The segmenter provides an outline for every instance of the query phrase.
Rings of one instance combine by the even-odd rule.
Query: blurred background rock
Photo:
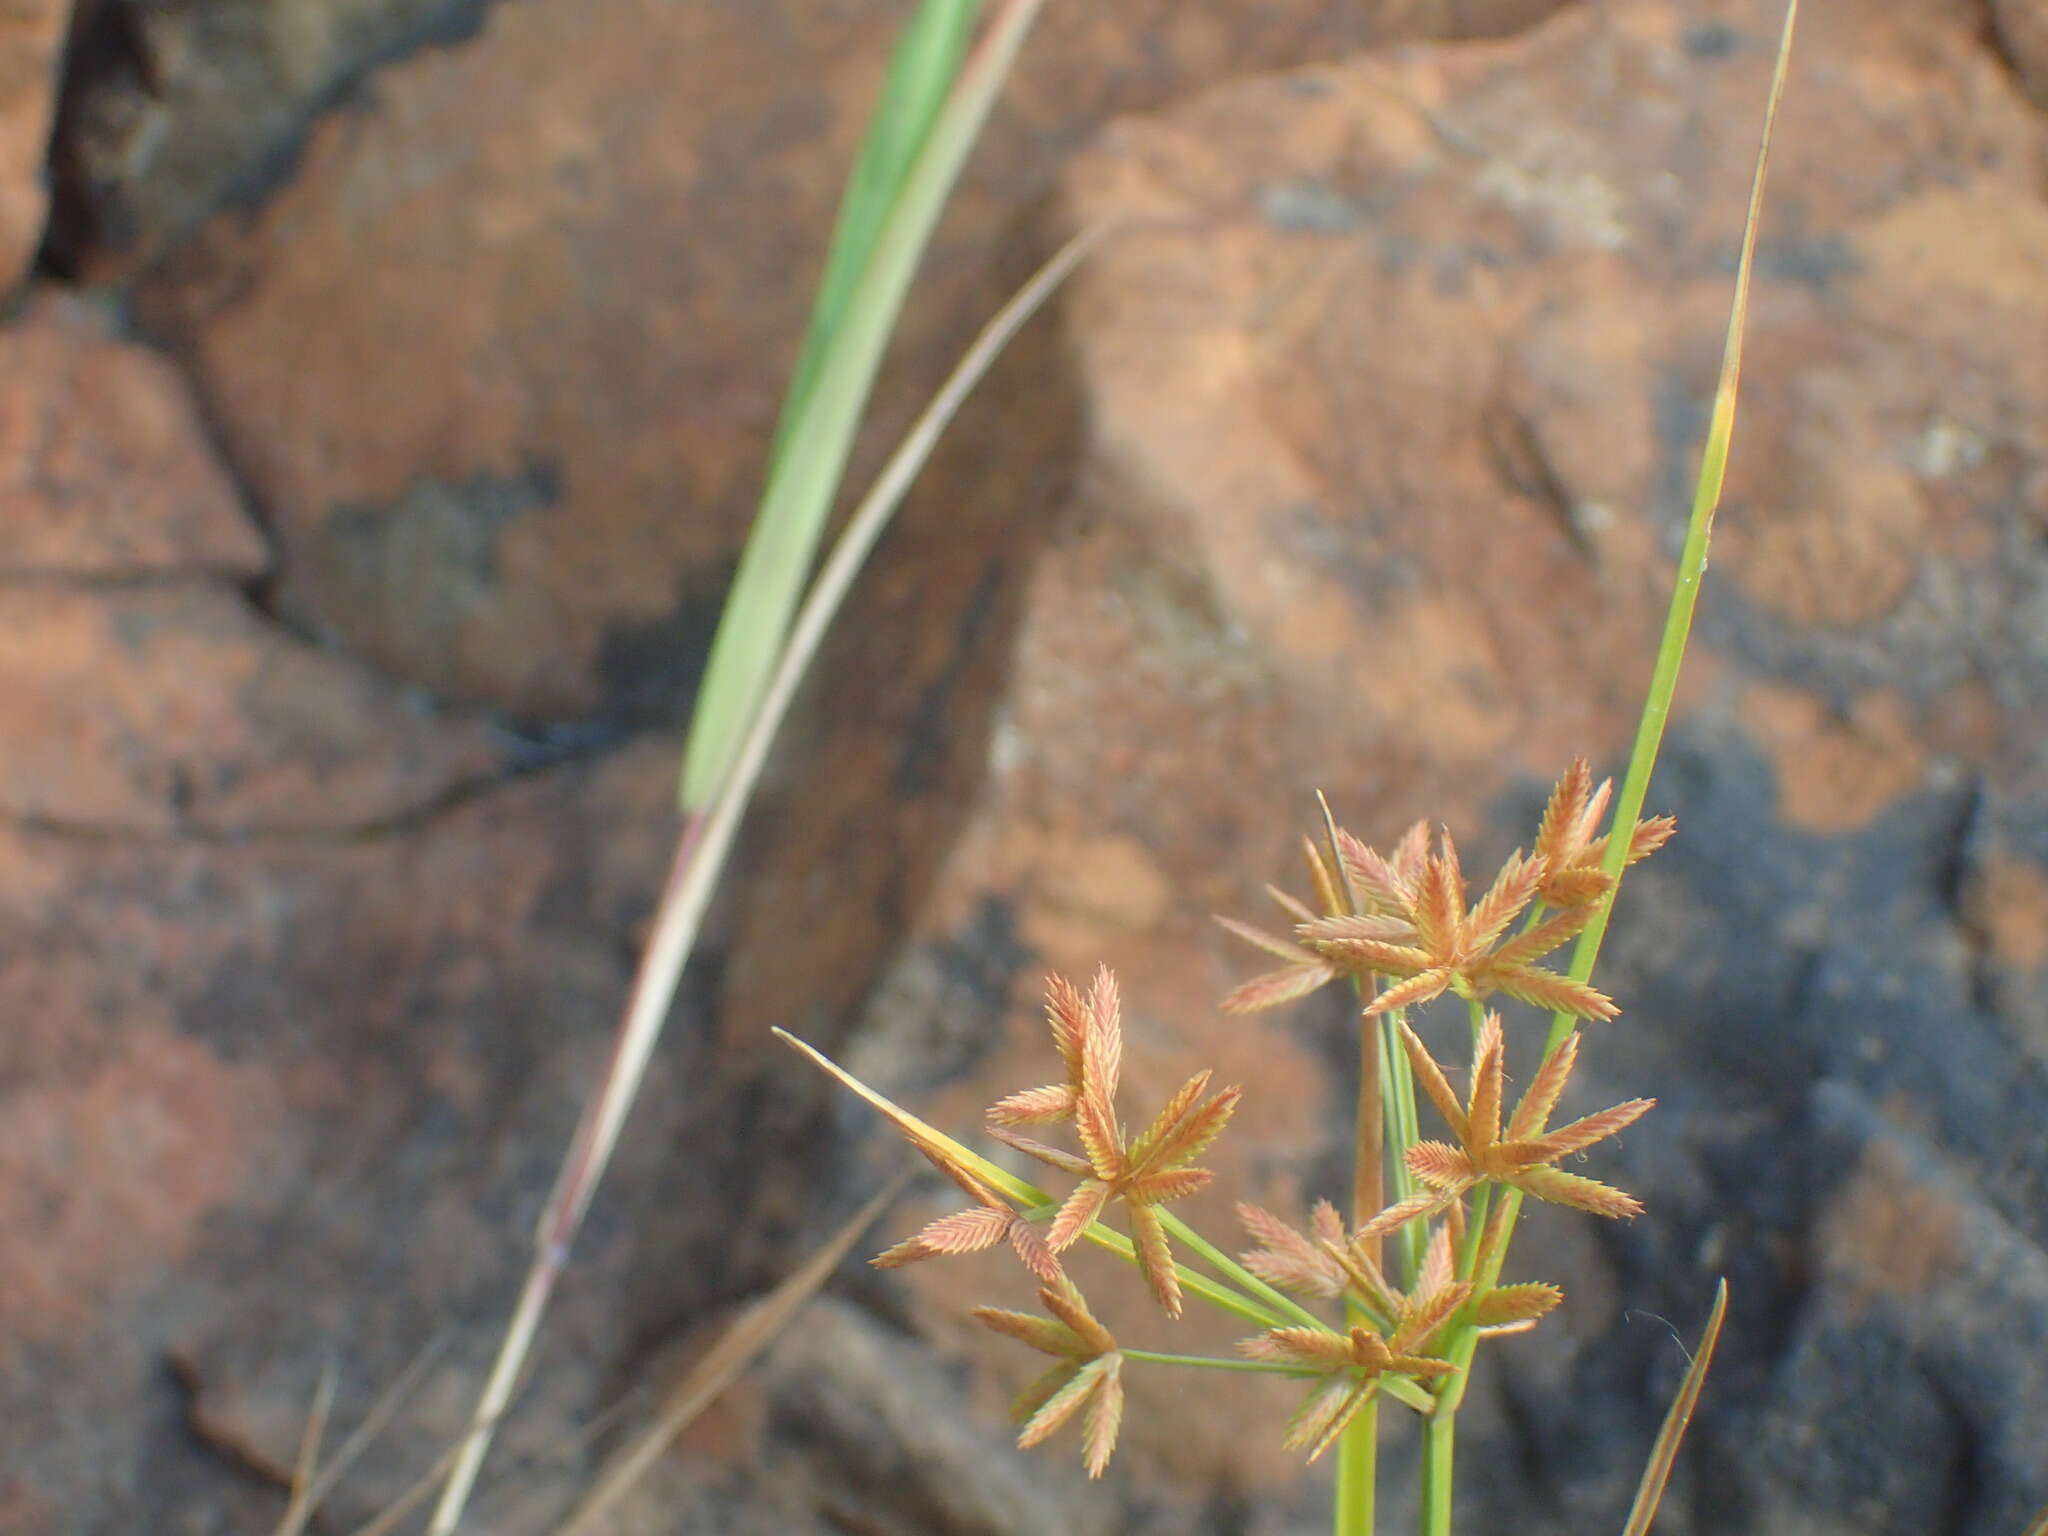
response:
[[[338,1501],[359,1516],[415,1478],[460,1425],[562,1145],[602,1056],[671,837],[676,735],[745,523],[840,183],[903,6],[878,0],[17,0],[0,19],[0,262],[13,291],[0,360],[0,1530],[243,1533],[269,1524],[322,1363],[340,1357],[342,1425],[440,1328],[452,1343],[427,1390]],[[1080,219],[1128,222],[970,407],[869,576],[792,730],[479,1510],[481,1530],[535,1530],[588,1472],[573,1433],[800,1256],[896,1154],[764,1039],[784,1023],[951,1124],[1035,1071],[1043,972],[1117,966],[1148,1086],[1202,1064],[1248,1086],[1225,1191],[1288,1206],[1340,1185],[1349,1083],[1341,1005],[1226,1021],[1212,1004],[1252,963],[1206,922],[1284,879],[1316,787],[1368,838],[1427,814],[1502,854],[1572,754],[1617,766],[1633,724],[1711,389],[1777,9],[1772,0],[1052,2],[939,238],[877,405],[885,443],[1002,293]],[[1779,142],[1729,498],[1672,744],[1651,798],[1682,833],[1625,891],[1606,981],[1629,1012],[1597,1035],[1576,1093],[1662,1100],[1615,1156],[1651,1214],[1615,1231],[1537,1219],[1519,1264],[1572,1294],[1558,1322],[1501,1348],[1475,1387],[1466,1512],[1476,1532],[1613,1529],[1718,1272],[1734,1285],[1730,1331],[1660,1530],[1700,1533],[2012,1536],[2048,1495],[2048,22],[2037,0],[1831,0],[1809,14]],[[966,1334],[964,1304],[1018,1289],[998,1262],[875,1281],[857,1267],[639,1494],[620,1531],[1311,1531],[1323,1495],[1260,1426],[1286,1394],[1183,1392],[1143,1376],[1110,1482],[1010,1450],[999,1413],[1017,1362]]]

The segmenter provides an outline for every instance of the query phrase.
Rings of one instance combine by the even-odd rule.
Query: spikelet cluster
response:
[[[1222,1000],[1230,1013],[1271,1008],[1348,977],[1361,1009],[1445,1124],[1446,1140],[1411,1135],[1394,1146],[1401,1196],[1345,1215],[1324,1199],[1298,1227],[1253,1204],[1237,1208],[1254,1245],[1233,1267],[1211,1247],[1201,1294],[1236,1286],[1239,1315],[1270,1320],[1237,1346],[1245,1361],[1301,1379],[1308,1391],[1282,1438],[1312,1460],[1324,1453],[1381,1392],[1426,1410],[1465,1368],[1472,1340],[1528,1330],[1563,1300],[1555,1285],[1497,1281],[1510,1221],[1506,1196],[1531,1197],[1605,1218],[1634,1217],[1642,1208],[1631,1195],[1557,1165],[1633,1124],[1654,1102],[1636,1098],[1550,1129],[1579,1057],[1577,1031],[1549,1053],[1509,1111],[1503,1019],[1485,1005],[1504,998],[1592,1022],[1615,1018],[1616,1004],[1582,980],[1543,962],[1596,918],[1614,887],[1603,822],[1612,792],[1580,761],[1556,785],[1528,853],[1517,850],[1473,900],[1452,837],[1418,822],[1384,855],[1333,824],[1304,844],[1315,904],[1271,891],[1293,925],[1282,935],[1223,918],[1224,926],[1282,962]],[[1110,1462],[1124,1415],[1124,1377],[1134,1358],[1096,1318],[1066,1264],[1083,1235],[1127,1232],[1129,1252],[1164,1317],[1179,1319],[1189,1289],[1171,1246],[1168,1207],[1208,1187],[1214,1174],[1196,1164],[1227,1127],[1241,1094],[1196,1072],[1133,1134],[1118,1112],[1124,1055],[1121,996],[1106,967],[1083,989],[1056,975],[1048,980],[1046,1018],[1059,1078],[1003,1096],[985,1112],[988,1136],[1073,1183],[1064,1195],[1029,1186],[817,1058],[885,1115],[971,1202],[876,1256],[881,1268],[1006,1248],[1032,1277],[1042,1313],[977,1307],[976,1320],[1054,1361],[1016,1400],[1020,1445],[1034,1446],[1080,1415],[1085,1468],[1098,1477]],[[1461,1097],[1407,1015],[1447,994],[1465,1000],[1475,1021],[1467,1090]],[[1648,856],[1672,834],[1668,819],[1632,826],[1623,864]],[[1390,1275],[1385,1241],[1409,1226],[1402,1279]]]

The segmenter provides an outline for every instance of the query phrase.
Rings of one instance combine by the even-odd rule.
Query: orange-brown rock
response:
[[[320,122],[291,181],[254,211],[225,214],[152,290],[150,306],[193,364],[238,467],[269,510],[282,551],[285,605],[394,674],[449,695],[541,716],[647,706],[688,679],[756,495],[776,403],[804,317],[839,185],[875,90],[900,6],[736,1],[681,10],[649,0],[495,7],[463,46],[425,51],[380,73],[365,103]],[[986,266],[1063,153],[1110,113],[1238,71],[1295,61],[1386,34],[1509,26],[1549,10],[1556,0],[1379,9],[1311,0],[1241,12],[1153,3],[1117,9],[1051,6],[916,299],[883,434],[999,299]]]
[[[262,572],[267,562],[264,545],[210,447],[184,380],[162,355],[115,336],[109,316],[79,299],[46,289],[0,333],[0,574],[114,577],[172,570],[207,570],[244,578]]]
[[[1200,1066],[1250,1089],[1192,1217],[1225,1238],[1233,1196],[1292,1206],[1341,1188],[1350,1033],[1333,999],[1253,1020],[1219,1018],[1214,999],[1258,962],[1208,925],[1212,910],[1250,915],[1265,879],[1298,884],[1293,844],[1321,787],[1350,826],[1377,837],[1425,814],[1497,856],[1533,829],[1536,789],[1578,751],[1615,765],[1633,729],[1712,396],[1778,7],[1644,3],[1566,16],[1514,41],[1377,55],[1234,86],[1108,129],[1062,182],[1063,220],[1121,217],[1127,227],[1074,282],[1062,317],[1086,419],[1072,508],[1017,586],[1006,688],[963,819],[897,964],[850,1049],[856,1067],[949,1128],[972,1128],[984,1103],[1051,1071],[1038,1005],[1043,972],[1114,964],[1126,985],[1132,1113]],[[2048,452],[2041,352],[2043,126],[1961,7],[1869,4],[1811,16],[1779,140],[1734,465],[1687,687],[1651,808],[1679,812],[1680,840],[1628,886],[1608,965],[1628,1015],[1587,1045],[1594,1085],[1668,1100],[1616,1153],[1651,1191],[1652,1215],[1621,1235],[1571,1236],[1539,1218],[1517,1268],[1614,1302],[1507,1352],[1477,1399],[1476,1440],[1554,1465],[1564,1514],[1535,1522],[1507,1483],[1474,1492],[1479,1528],[1583,1530],[1619,1516],[1675,1363],[1627,1322],[1655,1263],[1682,1331],[1704,1316],[1708,1264],[1729,1267],[1761,1316],[1796,1310],[1806,1225],[1834,1193],[1805,1105],[1818,1084],[1872,1103],[1907,1094],[1944,1151],[1998,1166],[1985,1207],[2024,1212],[2040,1151],[1999,1153],[2048,1092],[2014,1035],[2018,1004],[1983,1004],[1948,877],[1982,792],[2041,816],[2040,544],[2029,501]],[[771,822],[727,974],[727,1028],[837,992],[874,853],[852,833],[885,778],[842,770],[803,779]],[[1285,1397],[1137,1377],[1124,1454],[1127,1499],[1219,1474],[1264,1509],[1314,1504],[1276,1440],[1244,1432]],[[1989,1449],[1988,1509],[2048,1496],[2002,1426],[2041,1400],[2042,1382],[1979,1336],[1875,1434],[1899,1458],[1950,1384],[1998,1383],[1941,1443]],[[1022,1302],[1013,1264],[993,1258],[905,1272],[919,1325],[994,1399],[1029,1366],[958,1321],[968,1301]],[[808,761],[841,769],[925,673],[885,668],[820,693]],[[1859,1445],[1818,1428],[1797,1519],[1866,1518],[1845,1493]],[[1589,1391],[1623,1360],[1656,1389],[1575,1411],[1597,1430],[1532,1430],[1526,1389]],[[1085,1261],[1113,1327],[1159,1336],[1143,1298]],[[1775,1485],[1760,1475],[1704,1502],[1706,1528],[1734,1530]],[[1853,1361],[1767,1397],[1771,1412],[1851,1389]],[[1891,134],[1848,155],[1838,128],[1883,101]],[[1201,1316],[1176,1333],[1182,1347],[1226,1349],[1234,1329]],[[1934,1268],[1928,1306],[1958,1309],[1977,1282]],[[1932,1343],[1887,1323],[1886,1358],[1934,1360]],[[1899,1507],[1929,1509],[1947,1486],[1931,1472]]]
[[[1631,731],[1713,378],[1774,22],[1774,0],[1617,0],[1505,42],[1389,52],[1244,81],[1111,128],[1059,180],[1053,229],[1013,238],[1058,146],[1103,111],[1351,37],[1230,12],[1054,9],[1074,61],[1157,16],[1159,73],[1026,75],[945,248],[946,285],[907,343],[918,360],[1078,216],[1136,214],[968,412],[864,583],[779,757],[724,908],[550,1324],[550,1349],[495,1470],[559,1443],[672,1335],[776,1275],[898,1149],[762,1035],[796,1027],[949,1128],[1049,1066],[1038,1011],[1043,971],[1113,963],[1126,984],[1132,1110],[1203,1065],[1249,1090],[1189,1216],[1227,1243],[1233,1194],[1288,1208],[1344,1185],[1351,1031],[1340,999],[1225,1021],[1213,1000],[1255,962],[1207,924],[1285,880],[1317,787],[1369,837],[1425,814],[1453,822],[1475,866],[1529,835],[1538,787],[1577,751],[1614,765]],[[1615,1528],[1683,1353],[1721,1271],[1739,1308],[1674,1498],[1698,1532],[2010,1533],[2048,1498],[2030,1429],[2048,1418],[2041,1117],[2048,1081],[2027,933],[1992,929],[1985,902],[2024,915],[2048,847],[2041,775],[2044,399],[2032,285],[2044,131],[1967,4],[1847,0],[1812,10],[1772,188],[1743,421],[1689,685],[1652,796],[1682,834],[1628,884],[1601,974],[1629,1011],[1589,1037],[1578,1093],[1665,1100],[1598,1164],[1651,1207],[1625,1228],[1530,1218],[1516,1273],[1565,1282],[1567,1313],[1488,1360],[1471,1397],[1462,1520],[1541,1536]],[[673,743],[654,740],[369,825],[244,838],[0,828],[2,1156],[11,1190],[0,1282],[21,1347],[0,1378],[0,1523],[119,1530],[135,1487],[165,1525],[264,1527],[279,1502],[237,1469],[287,1466],[323,1359],[340,1341],[347,1425],[441,1319],[459,1319],[454,1351],[342,1501],[343,1524],[400,1490],[459,1429],[582,1089],[596,1072],[672,828]],[[843,57],[822,111],[741,143],[652,127],[735,107],[738,67],[690,105],[654,28],[568,36],[544,0],[521,0],[464,46],[411,59],[316,135],[298,180],[244,221],[222,222],[154,295],[278,531],[289,601],[407,679],[550,711],[591,708],[607,643],[628,692],[658,673],[620,628],[709,591],[759,444],[800,301],[758,276],[807,244],[834,182],[811,153],[844,137],[879,57],[853,8],[799,42]],[[1323,1519],[1324,1487],[1276,1446],[1291,1391],[1136,1372],[1124,1453],[1104,1485],[1012,1450],[1000,1406],[1030,1366],[967,1324],[966,1303],[1026,1299],[1014,1267],[994,1256],[846,1287],[776,1353],[724,1424],[655,1473],[635,1514],[648,1529],[1268,1532]],[[324,715],[237,747],[244,649],[226,644],[78,669],[142,725],[93,737],[162,749],[155,701],[191,696],[283,802],[304,801]],[[746,265],[683,218],[752,170],[791,212],[748,219]],[[1085,1257],[1090,1293],[1135,1343],[1227,1349],[1235,1330],[1202,1320],[1175,1334]],[[391,765],[412,745],[380,683],[339,760]],[[574,1465],[491,1511],[544,1528]],[[151,778],[78,771],[79,784],[143,817]],[[1939,1237],[1939,1262],[1883,1266],[1888,1245]],[[746,40],[741,10],[703,7],[688,25]],[[470,727],[441,718],[420,736],[459,755]],[[236,826],[273,815],[221,777]],[[725,530],[674,516],[677,484]],[[250,645],[288,644],[243,608]]]
[[[24,276],[42,238],[49,199],[45,167],[60,82],[59,68],[72,7],[68,0],[17,0],[0,13],[0,293],[13,288]]]

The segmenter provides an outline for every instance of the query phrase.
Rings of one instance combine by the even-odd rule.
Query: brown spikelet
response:
[[[1164,1230],[1154,1206],[1141,1204],[1128,1205],[1132,1239],[1140,1269],[1161,1309],[1171,1318],[1179,1318],[1182,1310],[1182,1292]]]
[[[1238,1348],[1248,1358],[1321,1370],[1338,1370],[1351,1363],[1351,1346],[1347,1337],[1326,1329],[1292,1326],[1269,1329],[1239,1343]]]
[[[1356,1415],[1371,1390],[1370,1382],[1355,1382],[1343,1376],[1333,1376],[1316,1387],[1291,1419],[1282,1445],[1289,1450],[1307,1450],[1309,1462],[1318,1459]]]
[[[1655,1099],[1642,1098],[1628,1101],[1582,1118],[1541,1137],[1537,1142],[1551,1158],[1563,1157],[1579,1151],[1618,1132],[1634,1122],[1655,1105]]]
[[[1122,1356],[1118,1355],[1104,1356],[1105,1363],[1084,1423],[1084,1465],[1090,1478],[1100,1478],[1112,1458],[1119,1434],[1124,1410],[1125,1395],[1121,1379]]]
[[[1346,1271],[1323,1243],[1300,1232],[1259,1207],[1242,1203],[1237,1206],[1238,1217],[1261,1246],[1240,1256],[1246,1268],[1268,1283],[1295,1294],[1333,1298],[1344,1290]],[[1335,1209],[1322,1201],[1311,1224],[1320,1226],[1321,1211],[1327,1207],[1332,1221],[1337,1221]],[[1342,1242],[1340,1221],[1337,1242]]]
[[[1466,1106],[1443,1102],[1451,1093],[1414,1031],[1403,1029],[1402,1038],[1421,1081],[1460,1137],[1458,1147],[1425,1139],[1408,1148],[1407,1166],[1438,1203],[1447,1204],[1476,1182],[1489,1180],[1517,1188],[1527,1194],[1605,1215],[1635,1215],[1641,1208],[1630,1196],[1552,1167],[1562,1157],[1589,1147],[1639,1118],[1655,1101],[1633,1100],[1586,1117],[1545,1136],[1541,1126],[1566,1085],[1577,1052],[1570,1040],[1540,1069],[1509,1121],[1510,1139],[1502,1140],[1503,1040],[1497,1015],[1486,1015],[1476,1042],[1471,1094]],[[1392,1209],[1367,1226],[1383,1233],[1396,1212],[1403,1221],[1421,1212]],[[1491,1223],[1481,1248],[1495,1241]]]
[[[1447,969],[1433,969],[1398,983],[1379,994],[1363,1011],[1369,1017],[1422,1004],[1440,996],[1450,988],[1455,975]]]
[[[1399,1356],[1427,1349],[1434,1338],[1470,1296],[1472,1289],[1470,1282],[1447,1282],[1419,1296],[1403,1314],[1399,1327],[1388,1343],[1389,1349]]]
[[[1592,782],[1590,763],[1580,757],[1571,763],[1552,791],[1541,819],[1534,843],[1534,858],[1553,868],[1565,868],[1583,845],[1583,814],[1591,794]]]
[[[1332,967],[1320,963],[1313,967],[1305,966],[1265,972],[1241,984],[1225,995],[1220,1004],[1222,1011],[1237,1014],[1264,1011],[1308,995],[1340,974]]]
[[[1598,903],[1612,886],[1602,869],[1609,837],[1598,830],[1612,798],[1612,780],[1594,786],[1587,763],[1575,760],[1552,792],[1539,826],[1533,854],[1544,872],[1539,898],[1553,908],[1565,909]],[[1661,848],[1676,826],[1668,816],[1639,821],[1631,831],[1626,863],[1632,864]]]
[[[1471,1186],[1479,1177],[1471,1159],[1465,1151],[1434,1140],[1422,1140],[1407,1148],[1406,1165],[1415,1178],[1438,1192],[1456,1193]]]
[[[1491,1143],[1498,1140],[1502,1122],[1502,1102],[1504,1091],[1504,1045],[1501,1025],[1498,1014],[1489,1013],[1485,1016],[1474,1050],[1474,1063],[1465,1137],[1468,1143]]]
[[[1013,1405],[1013,1415],[1023,1422],[1017,1443],[1027,1449],[1042,1443],[1086,1404],[1088,1408],[1083,1437],[1083,1459],[1091,1477],[1101,1475],[1113,1452],[1123,1412],[1122,1356],[1112,1335],[1093,1317],[1079,1291],[1065,1279],[1042,1287],[1038,1298],[1053,1316],[1046,1318],[988,1307],[976,1308],[972,1315],[987,1328],[1057,1358],[1058,1363],[1024,1390]]]
[[[1479,1324],[1489,1327],[1499,1327],[1522,1323],[1530,1324],[1559,1305],[1563,1298],[1560,1288],[1546,1283],[1524,1283],[1497,1287],[1489,1291],[1474,1307],[1474,1318]]]
[[[1136,1203],[1154,1205],[1181,1199],[1200,1191],[1213,1181],[1214,1175],[1210,1170],[1198,1168],[1182,1168],[1138,1177],[1127,1183],[1123,1192],[1126,1199]]]
[[[1536,966],[1528,966],[1489,976],[1490,989],[1541,1009],[1604,1022],[1618,1016],[1620,1009],[1609,997],[1588,985]]]
[[[1047,1233],[1046,1243],[1055,1253],[1062,1252],[1071,1246],[1100,1214],[1111,1194],[1110,1186],[1099,1179],[1088,1179],[1078,1186],[1062,1205]]]
[[[1415,1219],[1441,1211],[1449,1202],[1452,1196],[1432,1191],[1409,1197],[1389,1206],[1362,1225],[1354,1235],[1355,1240],[1387,1236]]]
[[[1411,1063],[1416,1079],[1455,1135],[1462,1140],[1467,1132],[1467,1115],[1437,1062],[1412,1028],[1403,1020],[1399,1026],[1400,1039]]]
[[[1509,1124],[1507,1135],[1512,1140],[1527,1139],[1539,1134],[1548,1121],[1575,1066],[1581,1037],[1576,1031],[1565,1037],[1558,1049],[1547,1057],[1525,1091]]]
[[[869,1261],[876,1268],[892,1268],[931,1257],[954,1256],[983,1251],[1006,1240],[1013,1213],[1003,1209],[983,1207],[959,1212],[932,1222],[912,1236]]]
[[[1008,1226],[1008,1239],[1015,1255],[1028,1271],[1043,1283],[1050,1284],[1062,1278],[1062,1271],[1058,1260],[1044,1238],[1030,1222],[1020,1217]]]
[[[1087,1159],[1022,1135],[998,1125],[992,1125],[987,1129],[991,1138],[1011,1147],[1047,1165],[1078,1177],[1093,1177],[1093,1169]]]
[[[1066,1085],[1048,1085],[1011,1094],[988,1108],[987,1115],[992,1122],[1003,1125],[1047,1124],[1072,1118],[1075,1100],[1074,1090]]]
[[[1503,865],[1491,887],[1473,907],[1465,919],[1465,942],[1472,946],[1490,946],[1497,942],[1505,930],[1529,906],[1542,882],[1543,868],[1541,862],[1515,853]]]
[[[1642,1213],[1643,1207],[1634,1197],[1593,1180],[1545,1165],[1526,1169],[1510,1181],[1527,1193],[1550,1202],[1570,1206],[1598,1216],[1613,1218],[1632,1218]]]
[[[1131,1142],[1124,1155],[1124,1162],[1133,1170],[1150,1163],[1156,1156],[1164,1165],[1180,1160],[1172,1155],[1183,1131],[1184,1123],[1194,1111],[1212,1076],[1209,1071],[1203,1070],[1188,1079],[1167,1102],[1144,1133]]]

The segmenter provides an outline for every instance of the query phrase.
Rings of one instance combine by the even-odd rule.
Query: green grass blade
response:
[[[685,748],[681,796],[686,811],[708,805],[775,665],[844,471],[852,441],[895,321],[940,213],[1042,0],[1007,0],[997,10],[932,122],[873,241],[870,256],[848,295],[781,452],[772,464],[766,489],[717,631]]]
[[[783,453],[860,277],[870,263],[878,237],[958,72],[981,0],[926,0],[904,29],[894,49],[882,93],[859,151],[839,210],[811,316],[778,421],[771,463]]]
[[[1788,0],[1760,137],[1720,375],[1680,565],[1639,728],[1611,828],[1605,868],[1615,884],[1576,946],[1569,974],[1579,982],[1589,979],[1600,949],[1626,857],[1630,831],[1640,814],[1663,737],[1706,565],[1714,517],[1720,500],[1735,415],[1754,263],[1772,137],[1787,79],[1798,12],[1798,0]],[[1448,1530],[1453,1422],[1469,1382],[1478,1330],[1468,1324],[1459,1328],[1446,1344],[1444,1357],[1460,1369],[1442,1390],[1424,1450],[1426,1490],[1442,1501],[1441,1523],[1432,1528],[1426,1507],[1424,1531]],[[1509,1190],[1501,1238],[1483,1267],[1481,1289],[1497,1282],[1524,1201],[1520,1190]],[[1577,1025],[1573,1016],[1555,1015],[1544,1054],[1553,1054]],[[1429,1483],[1431,1465],[1440,1459],[1443,1464],[1435,1484]]]
[[[1675,1462],[1679,1446],[1693,1416],[1720,1335],[1727,1307],[1727,1286],[1724,1278],[1717,1286],[1714,1304],[1701,1342],[1660,1429],[1622,1536],[1648,1536]]]
[[[1769,92],[1744,229],[1723,359],[1678,573],[1630,761],[1614,811],[1605,867],[1615,884],[1576,944],[1569,973],[1577,981],[1589,980],[1602,945],[1627,856],[1631,830],[1642,812],[1668,720],[1706,566],[1713,525],[1721,498],[1736,411],[1754,265],[1772,137],[1787,80],[1798,13],[1798,0],[1788,0]],[[1577,1024],[1570,1015],[1558,1014],[1554,1018],[1547,1049],[1553,1051]]]

